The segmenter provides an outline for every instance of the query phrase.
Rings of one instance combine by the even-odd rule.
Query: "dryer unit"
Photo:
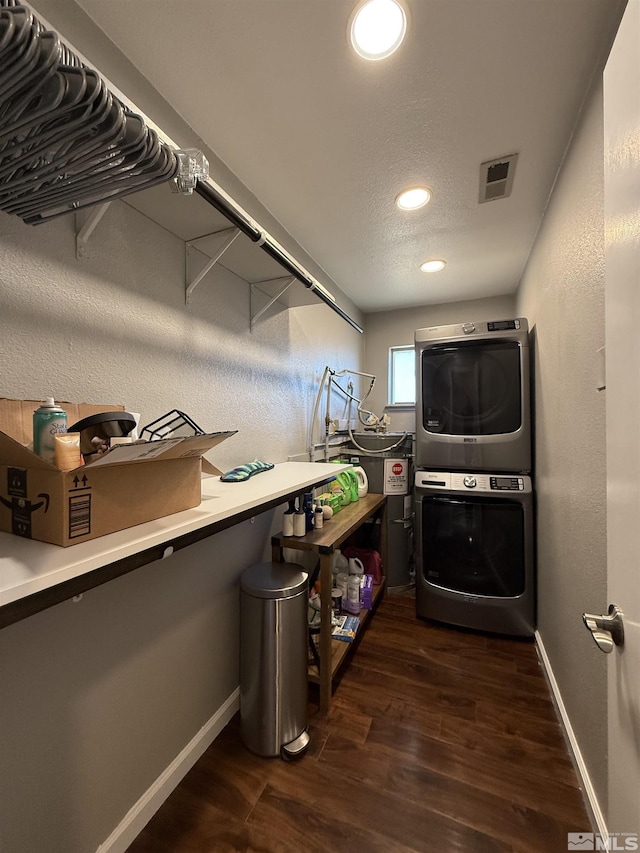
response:
[[[415,333],[417,392],[416,419],[416,467],[501,472],[526,472],[531,470],[530,385],[528,324],[525,318],[458,324],[419,329]]]

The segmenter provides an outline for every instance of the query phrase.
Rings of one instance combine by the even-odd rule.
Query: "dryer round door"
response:
[[[421,356],[421,371],[423,428],[428,432],[443,435],[487,436],[517,432],[522,423],[521,380],[521,346],[515,341],[483,342],[438,345],[423,349]]]
[[[524,592],[526,575],[525,514],[522,504],[515,501],[478,497],[461,499],[429,496],[422,499],[422,571],[425,582],[466,594],[508,598],[519,596]]]

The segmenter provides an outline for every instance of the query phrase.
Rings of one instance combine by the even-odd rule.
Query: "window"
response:
[[[413,345],[390,347],[389,352],[389,406],[415,406],[416,396],[415,363],[415,350]]]

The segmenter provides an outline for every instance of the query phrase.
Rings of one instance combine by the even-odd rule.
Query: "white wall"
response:
[[[606,536],[605,395],[596,391],[597,349],[604,344],[604,263],[602,87],[598,85],[591,95],[559,178],[518,291],[517,312],[528,317],[533,328],[535,369],[535,478],[537,502],[538,627],[600,803],[606,804],[606,660],[583,627],[582,611],[602,612],[606,601]]]
[[[219,265],[198,285],[190,305],[185,307],[184,244],[121,201],[113,203],[90,241],[87,259],[76,260],[73,216],[33,228],[0,213],[0,357],[2,365],[0,396],[35,399],[48,395],[73,401],[119,403],[141,413],[143,424],[174,408],[185,410],[205,430],[238,429],[238,433],[207,455],[224,470],[256,457],[277,463],[307,450],[308,424],[323,368],[361,367],[363,338],[323,304],[268,314],[251,333],[249,285]],[[268,513],[87,593],[79,604],[67,602],[0,631],[0,765],[0,848],[3,853],[88,853],[98,847],[199,730],[215,717],[238,685],[238,578],[243,568],[267,555],[274,512]],[[362,317],[350,301],[259,202],[141,76],[130,59],[120,54],[74,2],[35,0],[34,7],[180,146],[204,148],[215,180],[338,299],[338,303],[358,322]]]
[[[379,415],[384,412],[388,399],[388,349],[393,346],[413,345],[415,330],[434,325],[509,318],[515,316],[515,296],[502,296],[475,300],[446,303],[415,308],[365,314],[365,370],[375,375],[377,379],[373,392],[367,402],[367,407]],[[386,408],[391,420],[392,431],[415,431],[415,408]]]
[[[201,726],[211,718],[237,685],[237,578],[244,566],[262,557],[272,521],[271,512],[88,593],[78,605],[68,601],[0,632],[0,847],[4,853],[86,853],[95,849]],[[91,242],[88,260],[76,261],[73,222],[68,218],[34,230],[0,213],[1,395],[32,398],[47,394],[74,400],[125,403],[149,420],[174,407],[183,408],[206,429],[239,428],[239,434],[209,454],[223,469],[258,456],[275,462],[305,450],[307,422],[324,364],[337,368],[362,365],[362,339],[323,305],[282,313],[249,332],[249,293],[247,285],[221,269],[199,287],[190,308],[184,306],[183,245],[120,201],[112,206]],[[366,369],[380,377],[370,406],[379,413],[386,403],[387,352],[390,345],[413,342],[413,330],[436,323],[524,314],[535,327],[539,533],[540,629],[598,793],[604,803],[606,724],[604,660],[579,622],[582,609],[601,609],[606,596],[604,532],[604,403],[594,390],[594,350],[603,343],[602,288],[602,136],[600,91],[593,97],[562,174],[527,269],[516,305],[508,298],[367,315]],[[195,144],[178,116],[164,112],[129,60],[115,55],[98,32],[81,44],[87,18],[74,4],[40,0],[36,4],[55,25],[60,15],[78,47],[182,145]],[[224,186],[248,209],[253,199],[208,151]],[[414,413],[393,413],[393,429],[412,429]],[[291,249],[265,211],[253,214]]]
[[[605,271],[607,454],[607,604],[614,603],[622,609],[624,616],[624,644],[608,657],[608,720],[609,798],[607,824],[611,831],[626,825],[640,833],[640,577],[638,554],[640,550],[640,450],[638,435],[640,420],[640,339],[637,332],[640,312],[640,109],[640,0],[629,1],[604,73],[605,201]]]
[[[121,404],[140,413],[144,424],[174,407],[186,411],[204,430],[239,429],[239,433],[208,454],[222,468],[265,455],[279,461],[307,446],[302,439],[307,426],[314,395],[328,355],[338,365],[359,360],[362,338],[321,303],[260,321],[252,334],[249,329],[249,286],[219,265],[198,287],[189,306],[184,305],[184,243],[120,202],[111,207],[92,239],[86,260],[76,260],[73,217],[34,229],[4,214],[0,223],[2,258],[2,303],[5,328],[0,346],[4,357],[3,396],[37,398],[54,393],[56,399]]]
[[[525,316],[532,329],[532,353],[535,375],[535,483],[537,492],[538,574],[538,626],[600,805],[606,805],[606,662],[584,628],[580,615],[586,610],[602,611],[606,597],[606,509],[604,396],[596,391],[596,351],[604,342],[603,128],[601,87],[596,87],[590,98],[557,184],[516,296],[369,314],[365,318],[365,369],[379,377],[369,407],[379,414],[387,402],[388,347],[412,343],[415,329],[437,324]],[[413,430],[415,414],[413,409],[390,409],[393,430]]]
[[[177,406],[207,430],[238,429],[238,434],[208,454],[223,469],[258,457],[276,463],[305,450],[308,423],[323,365],[361,366],[362,337],[323,304],[270,316],[249,332],[249,285],[219,267],[197,287],[191,306],[184,305],[184,244],[122,202],[115,202],[94,234],[86,260],[76,260],[73,216],[34,228],[0,213],[1,396],[32,399],[51,394],[60,399],[126,404],[148,421]],[[87,853],[97,848],[164,769],[234,691],[238,683],[238,577],[244,567],[263,558],[273,520],[270,512],[92,591],[79,603],[66,602],[0,631],[0,764],[0,847],[4,853]]]

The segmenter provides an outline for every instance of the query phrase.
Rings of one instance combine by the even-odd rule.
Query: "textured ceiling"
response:
[[[106,3],[101,0],[76,1],[298,242],[361,309],[371,311],[511,293],[517,286],[566,147],[590,83],[599,71],[620,13],[618,0],[406,0],[410,16],[407,40],[393,57],[376,63],[361,61],[348,47],[347,24],[354,2],[338,0],[136,0]],[[511,198],[479,205],[479,163],[517,152],[519,157]],[[401,213],[393,203],[398,191],[420,182],[433,191],[431,204],[414,213]],[[445,257],[448,267],[439,274],[421,274],[419,264],[431,257]]]

